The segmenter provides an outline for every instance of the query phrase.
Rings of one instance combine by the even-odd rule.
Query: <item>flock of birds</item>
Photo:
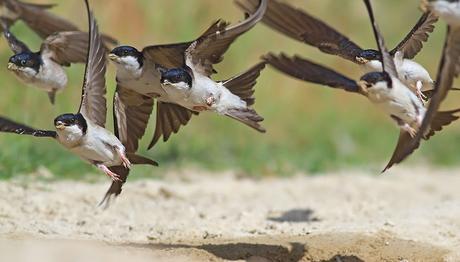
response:
[[[57,93],[67,87],[67,75],[64,67],[76,63],[86,63],[80,106],[77,113],[62,114],[54,119],[54,131],[36,129],[0,116],[0,132],[4,132],[52,138],[76,155],[97,167],[112,179],[112,184],[100,204],[108,205],[112,197],[118,196],[133,164],[158,165],[155,161],[136,154],[145,131],[156,100],[156,126],[149,150],[162,138],[165,142],[195,115],[208,111],[227,116],[261,132],[266,132],[261,125],[263,118],[253,109],[256,80],[267,64],[287,75],[306,81],[363,95],[395,121],[400,130],[400,137],[394,153],[384,171],[403,160],[418,148],[421,140],[427,140],[445,126],[458,119],[456,115],[460,110],[438,111],[447,95],[460,70],[460,0],[422,0],[423,15],[405,38],[392,51],[388,50],[375,20],[370,0],[364,0],[379,50],[363,49],[327,24],[304,11],[279,0],[236,0],[236,4],[245,12],[245,19],[233,25],[219,19],[195,40],[181,43],[148,46],[140,50],[130,46],[117,46],[116,39],[99,33],[98,25],[87,0],[85,1],[89,23],[89,32],[82,32],[72,23],[48,11],[53,5],[32,4],[14,0],[0,0],[1,12],[0,22],[4,36],[14,54],[9,60],[8,69],[24,82],[46,92],[53,104]],[[325,53],[339,56],[360,65],[364,74],[357,82],[333,70],[300,57],[269,53],[251,68],[227,80],[215,81],[210,77],[216,72],[213,66],[223,60],[223,55],[240,35],[245,34],[260,21],[289,37],[315,47]],[[439,17],[449,25],[435,82],[423,66],[412,60],[421,50]],[[117,87],[113,99],[114,133],[105,128],[107,110],[105,76],[108,59],[115,63]],[[21,20],[44,40],[39,51],[33,52],[11,32],[10,28],[17,20]]]

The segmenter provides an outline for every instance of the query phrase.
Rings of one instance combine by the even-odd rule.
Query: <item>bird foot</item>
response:
[[[207,105],[208,106],[212,106],[216,101],[216,99],[212,96],[209,97],[205,100]]]
[[[427,100],[427,96],[424,95],[422,91],[422,89],[423,85],[421,81],[417,81],[416,86],[416,93],[420,100],[423,102]]]
[[[402,126],[402,129],[408,133],[409,133],[409,134],[413,139],[416,136],[417,132],[415,129],[410,126],[406,124],[407,125]]]
[[[100,164],[99,164],[96,166],[100,169],[115,182],[122,182],[122,181],[121,177],[117,174],[111,171],[107,166]]]
[[[119,153],[122,163],[125,168],[129,169],[133,166],[132,165],[130,161],[127,157],[125,153],[122,150],[118,149],[117,150],[118,154]]]

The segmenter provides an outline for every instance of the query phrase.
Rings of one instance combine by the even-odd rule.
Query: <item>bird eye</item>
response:
[[[21,60],[21,62],[20,62],[22,66],[25,66],[27,62],[26,60]]]

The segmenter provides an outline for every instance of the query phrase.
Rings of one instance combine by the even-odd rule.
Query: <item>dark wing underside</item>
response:
[[[257,7],[254,13],[252,13],[242,21],[234,25],[230,25],[226,22],[220,20],[215,23],[186,50],[186,59],[187,65],[195,70],[199,73],[204,75],[209,76],[216,72],[213,67],[214,64],[218,64],[223,60],[223,56],[230,46],[237,38],[251,29],[262,19],[267,7],[267,0],[257,0]]]
[[[129,174],[129,169],[126,168],[122,166],[116,166],[108,168],[112,171],[112,172],[120,176],[121,181],[112,181],[111,185],[104,196],[104,198],[100,201],[99,205],[103,208],[108,208],[110,205],[111,200],[119,195],[122,191],[122,187],[123,185],[126,181]]]
[[[4,117],[0,117],[0,132],[13,133],[21,135],[29,135],[37,137],[47,137],[56,138],[56,132],[54,131],[38,130],[33,128],[13,121]]]
[[[423,43],[427,41],[430,33],[432,33],[435,27],[434,24],[438,21],[438,17],[433,13],[428,11],[422,15],[416,24],[413,28],[408,34],[390,53],[392,55],[399,51],[403,52],[404,58],[411,59],[415,57],[419,53],[423,47]]]
[[[197,115],[198,113],[189,110],[185,108],[175,104],[161,102],[157,102],[157,106],[156,125],[155,129],[154,136],[148,148],[151,149],[158,141],[162,136],[165,143],[173,133],[177,133],[181,126],[185,126],[191,119],[192,115]]]
[[[118,85],[114,97],[114,106],[113,110],[114,118],[114,128],[115,134],[120,140],[125,147],[127,152],[135,153],[138,149],[139,140],[142,138],[145,132],[154,103],[153,98],[148,97]]]
[[[106,56],[105,58],[106,51],[103,45],[96,21],[93,15],[88,9],[90,24],[90,39],[88,56],[85,71],[85,75],[82,90],[82,94],[81,103],[79,111],[80,112],[94,123],[102,127],[105,127],[107,109],[106,106],[106,100],[105,96],[106,92],[105,80],[106,64]]]
[[[49,36],[56,32],[69,31],[78,31],[77,26],[65,19],[55,15],[45,10],[53,6],[47,5],[36,5],[24,3],[18,1],[6,0],[12,4],[10,4],[14,11],[19,14],[20,19],[25,23],[42,38],[44,39]]]
[[[262,57],[266,62],[280,71],[298,79],[310,82],[344,90],[349,92],[360,93],[360,88],[356,82],[332,70],[296,56],[291,58],[283,54],[279,55],[269,54]]]
[[[262,21],[265,24],[291,38],[315,47],[328,54],[336,55],[356,63],[361,63],[355,58],[362,52],[362,48],[340,33],[325,23],[307,13],[288,4],[280,2],[276,0],[269,1],[267,10]],[[243,10],[250,13],[254,12],[258,0],[238,0],[237,3]]]
[[[2,27],[4,36],[7,41],[10,48],[15,54],[18,54],[24,52],[30,52],[30,50],[27,45],[18,39],[10,32],[8,22],[6,21],[2,18],[0,18],[0,23]]]

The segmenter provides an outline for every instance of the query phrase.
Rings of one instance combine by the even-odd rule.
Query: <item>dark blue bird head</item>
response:
[[[141,68],[143,65],[144,57],[142,53],[135,48],[131,46],[120,46],[115,48],[110,52],[109,57],[112,60],[116,62],[116,60],[122,58],[131,57],[136,58]]]
[[[392,81],[390,76],[385,72],[372,72],[366,74],[361,77],[360,82],[365,85],[366,88],[372,88],[376,83],[381,82],[386,82],[388,87],[388,88],[392,88]]]
[[[185,83],[190,89],[192,86],[192,82],[193,80],[191,75],[186,69],[182,68],[172,68],[174,69],[164,70],[160,70],[161,74],[161,84],[172,84]]]
[[[367,63],[369,61],[376,61],[374,60],[382,61],[382,57],[379,51],[378,50],[369,49],[361,51],[357,58],[358,59],[362,61],[363,63]]]
[[[83,116],[83,115],[79,113],[77,114],[73,114],[69,113],[67,114],[63,114],[55,118],[54,123],[56,129],[60,130],[65,129],[65,127],[73,126],[75,125],[79,127],[85,135],[88,127],[86,120]]]
[[[36,53],[28,52],[23,52],[10,57],[9,62],[8,69],[13,70],[19,68],[29,68],[33,69],[36,73],[38,73],[41,65],[43,64],[40,54]]]

